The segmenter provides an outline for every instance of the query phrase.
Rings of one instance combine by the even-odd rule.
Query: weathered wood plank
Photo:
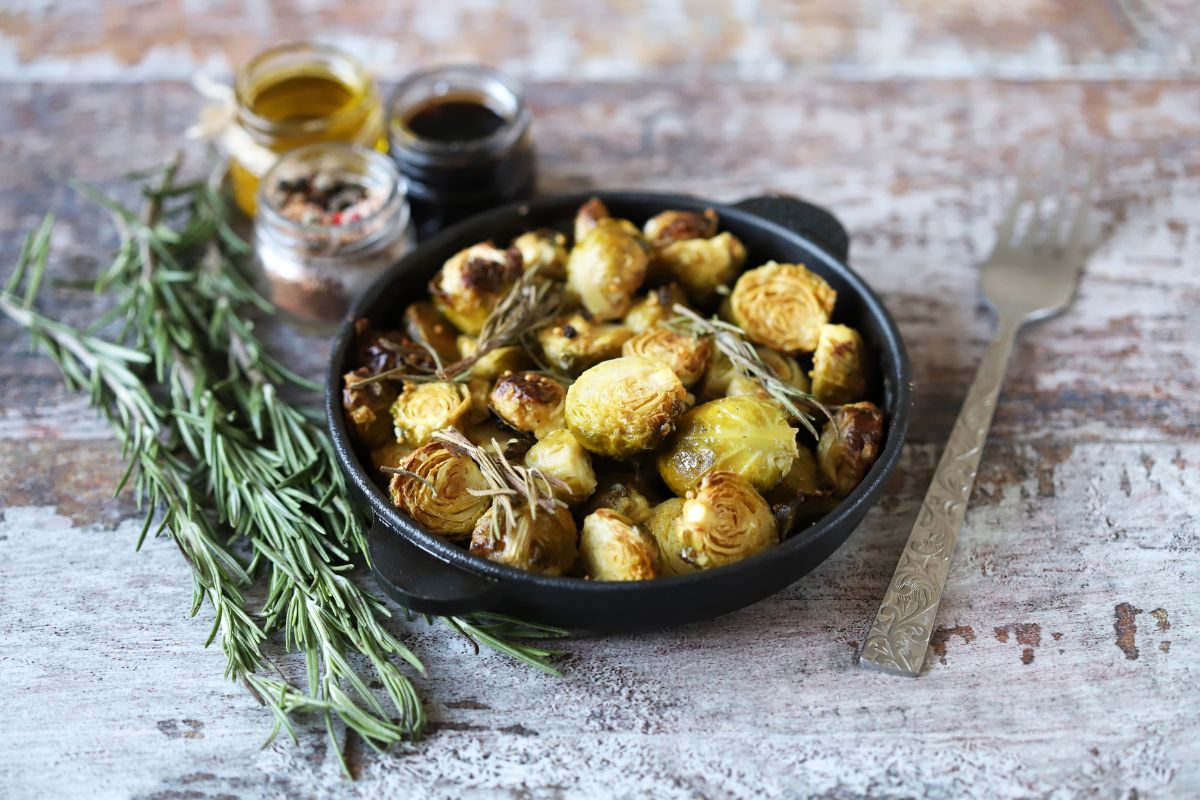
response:
[[[298,5],[281,0],[248,4],[196,2],[75,3],[68,5],[32,0],[0,15],[0,78],[87,80],[188,79],[197,68],[241,64],[267,45],[320,35],[361,55],[376,70],[391,77],[433,62],[488,61],[529,78],[632,79],[654,75],[777,79],[789,74],[831,72],[843,77],[1004,75],[1014,77],[1105,77],[1175,74],[1195,70],[1200,33],[1195,2],[1155,3],[1034,0],[957,3],[889,1],[855,4],[797,3],[778,0],[681,4],[659,0],[639,5],[610,0],[579,5],[533,0],[515,5],[449,0],[432,5],[406,0],[378,6],[315,0]]]
[[[728,199],[779,189],[807,195],[836,209],[854,233],[853,263],[884,295],[905,333],[917,371],[918,405],[911,446],[883,501],[844,548],[803,582],[749,610],[709,623],[653,635],[573,641],[561,682],[482,656],[445,631],[414,628],[409,636],[433,673],[420,683],[435,723],[430,739],[384,758],[352,749],[360,784],[344,784],[319,732],[258,750],[269,720],[240,689],[221,680],[221,654],[200,649],[210,615],[189,621],[187,569],[165,541],[131,552],[137,529],[127,500],[106,497],[119,474],[118,454],[105,429],[8,322],[0,322],[0,634],[0,682],[10,689],[0,733],[0,794],[25,797],[77,795],[86,769],[89,793],[101,796],[480,796],[1078,796],[1188,796],[1200,792],[1195,574],[1200,566],[1200,373],[1200,255],[1199,82],[815,81],[537,83],[530,87],[547,190],[626,186],[693,192]],[[985,254],[1015,155],[1040,140],[1065,140],[1109,159],[1102,212],[1107,238],[1090,263],[1071,313],[1032,331],[1023,341],[998,413],[924,677],[900,683],[854,667],[853,652],[895,562],[987,332],[970,267]],[[55,275],[78,277],[94,272],[111,240],[103,216],[53,182],[73,174],[111,188],[116,172],[165,157],[198,106],[189,88],[177,83],[114,85],[0,84],[0,263],[11,263],[22,233],[51,205],[60,212]],[[320,372],[322,344],[271,326],[272,338],[302,371]],[[50,288],[46,308],[72,322],[91,319],[105,299]]]

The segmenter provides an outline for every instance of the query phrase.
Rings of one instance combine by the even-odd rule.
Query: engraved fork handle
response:
[[[954,549],[963,521],[1020,322],[1002,319],[971,385],[890,584],[863,644],[859,664],[912,678],[919,675],[925,657]]]

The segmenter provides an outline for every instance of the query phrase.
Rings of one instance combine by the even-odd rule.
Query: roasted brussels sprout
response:
[[[565,488],[559,490],[559,498],[569,503],[578,503],[588,498],[596,488],[597,482],[590,455],[570,431],[563,427],[547,434],[531,447],[525,455],[525,465],[563,483]]]
[[[618,356],[625,341],[633,336],[633,331],[623,325],[597,322],[587,314],[575,313],[561,318],[538,331],[537,338],[544,356],[549,365],[569,375],[575,375],[600,362]]]
[[[664,211],[646,221],[643,227],[644,235],[652,247],[659,248],[677,241],[695,239],[708,239],[717,235],[718,217],[712,208],[699,212],[676,210]]]
[[[492,410],[500,419],[516,430],[533,434],[540,439],[552,431],[561,428],[565,425],[563,414],[564,404],[567,391],[563,384],[551,377],[535,372],[509,372],[501,376],[494,385],[489,396],[489,403]]]
[[[733,472],[747,480],[757,489],[765,492],[775,486],[791,468],[797,449],[794,430],[789,426],[786,413],[777,403],[748,395],[714,400],[691,409],[679,419],[676,435],[658,455],[656,463],[660,475],[674,493],[682,495],[697,485],[705,475],[716,471]]]
[[[438,381],[418,383],[405,381],[403,390],[390,408],[396,440],[418,447],[427,443],[435,431],[449,427],[463,427],[478,419],[469,386],[461,383]]]
[[[647,249],[635,227],[632,233],[619,220],[603,219],[572,248],[567,261],[567,284],[588,312],[602,320],[611,320],[623,316],[632,304],[633,297],[644,281],[648,262]]]
[[[565,414],[567,425],[585,448],[597,454],[624,459],[654,446],[673,432],[675,420],[684,409],[686,390],[673,371],[661,362],[639,356],[626,356],[603,362],[585,371],[567,391]]]
[[[404,316],[404,326],[407,337],[413,341],[423,343],[434,351],[443,363],[452,363],[459,355],[455,328],[429,301],[419,301],[411,304],[406,308]]]
[[[725,396],[753,395],[768,398],[769,394],[756,379],[744,375],[721,351],[715,351],[708,369],[699,388],[699,395],[702,400],[710,400]],[[809,391],[809,379],[795,359],[763,346],[756,346],[755,349],[761,359],[777,378],[803,391]]]
[[[514,248],[502,250],[489,243],[483,243],[466,248],[450,258],[430,283],[429,290],[436,308],[462,332],[473,336],[478,335],[494,306],[510,289],[522,272],[522,257],[520,251]]]
[[[836,292],[824,279],[800,265],[772,263],[745,272],[737,281],[730,297],[729,311],[735,324],[744,330],[748,338],[757,343],[767,345],[791,354],[811,352],[816,348],[821,327],[827,323],[836,301]]]
[[[696,489],[689,493],[683,503],[680,515],[672,525],[668,538],[671,544],[678,547],[678,557],[683,561],[705,569],[732,563],[762,551],[778,542],[777,526],[769,506],[750,483],[733,472],[714,472],[705,476]]]
[[[687,300],[682,290],[677,283],[670,283],[649,290],[645,296],[634,303],[624,318],[624,324],[636,333],[642,333],[677,316],[673,306],[677,304],[684,304]]]
[[[662,575],[681,575],[696,571],[700,569],[694,564],[684,560],[681,554],[682,545],[678,538],[680,531],[676,525],[682,513],[684,499],[676,497],[667,500],[655,506],[645,524],[658,545],[661,560],[660,563]]]
[[[523,347],[516,345],[498,347],[485,354],[470,367],[469,372],[471,376],[493,381],[508,371],[527,369],[532,365],[531,360]],[[473,355],[477,347],[477,338],[463,335],[458,337],[457,342],[460,356],[464,358]]]
[[[578,208],[574,221],[573,229],[574,241],[577,243],[583,240],[590,231],[595,228],[600,220],[611,218],[607,206],[598,198],[591,198]]]
[[[497,443],[506,456],[511,455],[514,451],[519,452],[527,445],[527,440],[516,433],[508,426],[500,424],[494,416],[490,416],[483,421],[469,426],[462,432],[472,444],[491,448],[493,440]]]
[[[657,545],[652,536],[633,523],[629,518],[609,509],[600,509],[588,515],[583,521],[580,542],[580,555],[585,574],[594,580],[617,581],[649,580],[659,575],[659,555]]]
[[[362,367],[344,375],[343,406],[354,434],[360,441],[369,446],[377,446],[394,440],[391,420],[388,410],[397,397],[397,393],[393,386],[382,381],[375,381],[365,384],[360,383],[372,375],[367,368]]]
[[[688,297],[694,304],[709,304],[718,294],[719,287],[727,286],[733,282],[744,265],[747,256],[745,248],[741,241],[727,231],[712,238],[704,239],[685,239],[673,242],[655,250],[652,257],[651,269],[655,275],[676,281],[683,287]]]
[[[565,235],[556,231],[543,229],[524,233],[516,238],[511,244],[522,254],[524,270],[539,269],[539,275],[557,280],[563,280],[566,274],[565,269],[568,254]]]
[[[626,356],[643,356],[661,362],[673,370],[686,388],[697,382],[707,369],[713,352],[712,340],[707,337],[696,337],[661,326],[657,326],[637,335],[626,341],[622,347],[622,354]]]
[[[491,503],[491,497],[473,495],[470,490],[481,491],[488,489],[488,485],[477,465],[471,458],[448,448],[440,442],[433,441],[415,450],[402,460],[398,466],[410,474],[399,473],[392,476],[389,488],[392,503],[419,524],[434,532],[454,538],[461,538],[471,533],[477,520],[486,512]]]
[[[821,403],[832,405],[848,403],[862,399],[867,389],[867,355],[865,345],[858,331],[850,327],[837,324],[826,324],[820,330],[817,347],[813,355],[812,392]]]
[[[592,496],[587,507],[589,512],[604,509],[612,510],[628,518],[636,524],[641,524],[650,518],[652,512],[650,504],[646,497],[642,494],[627,481],[607,481],[601,485]]]
[[[839,496],[846,496],[857,486],[878,457],[883,439],[883,413],[871,402],[859,402],[841,406],[834,414],[834,420],[825,424],[817,446],[817,459],[823,475]]]
[[[493,504],[477,522],[471,536],[470,551],[474,554],[495,562],[552,576],[562,575],[571,569],[578,557],[578,535],[574,520],[568,510],[560,508],[553,512],[539,507],[534,515],[526,504],[516,507],[512,526],[503,511]],[[493,518],[499,530],[499,537],[494,536]]]

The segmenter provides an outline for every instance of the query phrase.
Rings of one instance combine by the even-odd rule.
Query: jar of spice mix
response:
[[[270,169],[278,154],[315,142],[348,142],[382,149],[386,144],[382,104],[373,80],[357,59],[334,48],[307,42],[270,48],[257,56],[238,73],[234,89],[236,112],[234,124],[226,131],[224,139],[230,160],[230,174],[236,203],[247,215],[254,216],[259,179]]]
[[[483,65],[438,67],[412,74],[397,87],[388,107],[389,152],[406,181],[418,233],[424,236],[446,225],[496,205],[531,197],[535,189],[535,163],[530,131],[531,117],[519,83],[502,73]]]
[[[303,321],[332,323],[342,318],[355,298],[379,275],[412,247],[414,238],[402,180],[392,162],[381,153],[363,147],[336,143],[319,143],[288,152],[266,173],[259,185],[255,226],[256,251],[271,300],[279,309]]]

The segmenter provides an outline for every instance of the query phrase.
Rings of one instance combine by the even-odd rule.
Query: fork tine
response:
[[[1089,160],[1087,181],[1081,191],[1077,208],[1075,213],[1063,248],[1067,253],[1076,254],[1082,249],[1085,239],[1089,214],[1092,204],[1092,192],[1097,179],[1098,167],[1096,159]]]
[[[1072,205],[1070,201],[1072,178],[1077,169],[1078,155],[1074,150],[1068,150],[1064,157],[1062,172],[1062,186],[1057,202],[1057,206],[1051,219],[1045,229],[1043,242],[1052,245],[1059,245],[1063,240],[1068,212]]]
[[[1016,190],[1004,218],[998,226],[996,240],[993,252],[999,251],[1003,247],[1011,245],[1016,223],[1020,210],[1024,204],[1030,192],[1032,167],[1028,156],[1023,156],[1020,160]]]

